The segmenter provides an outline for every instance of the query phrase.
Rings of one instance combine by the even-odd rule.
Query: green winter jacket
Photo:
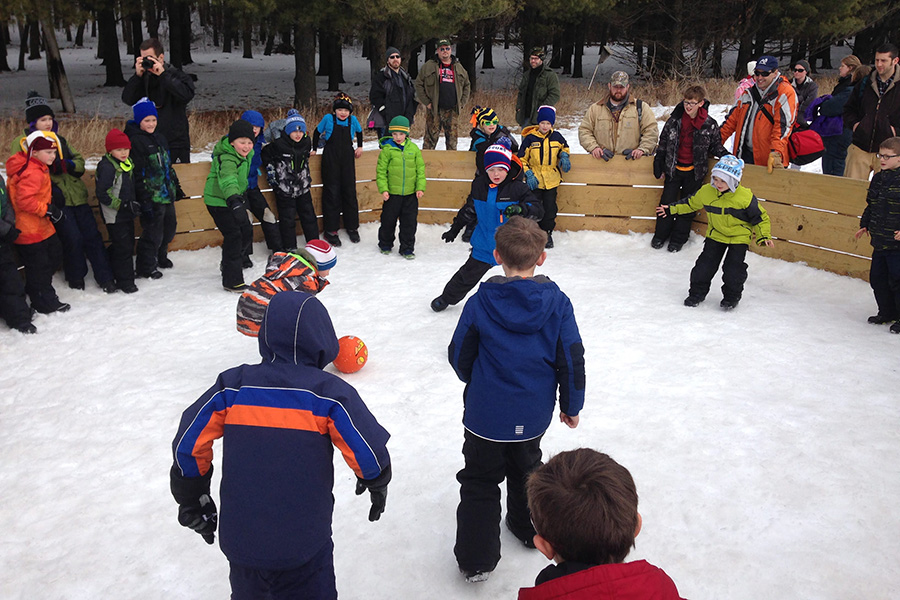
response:
[[[376,180],[379,193],[388,192],[393,195],[411,195],[418,191],[424,191],[426,186],[425,167],[420,149],[409,138],[401,148],[390,138],[383,138],[381,150],[378,159],[376,169]]]
[[[206,205],[222,207],[228,206],[226,200],[233,195],[241,195],[247,190],[251,159],[254,153],[252,150],[246,157],[241,157],[229,142],[227,136],[223,136],[214,147],[210,172],[204,188],[204,201]]]
[[[560,87],[557,74],[542,64],[540,68],[541,70],[536,79],[530,106],[525,106],[527,93],[527,89],[530,76],[530,68],[525,71],[519,85],[516,108],[516,120],[520,126],[537,125],[537,112],[540,106],[545,105],[555,106],[560,101]]]
[[[59,159],[50,167],[52,183],[61,190],[65,198],[65,206],[78,206],[88,203],[88,192],[84,183],[81,179],[85,171],[85,161],[82,155],[69,145],[66,139],[62,135],[56,134],[60,141],[63,160],[71,160],[74,164],[74,170],[70,172],[58,172],[54,175],[54,170],[61,169]],[[29,130],[25,134],[15,139],[12,145],[13,154],[25,149],[22,145]]]
[[[691,197],[669,206],[670,214],[684,214],[704,209],[707,213],[708,225],[706,237],[725,244],[749,244],[751,240],[751,232],[756,234],[756,245],[762,245],[767,240],[771,238],[770,221],[767,213],[750,190],[742,186],[738,186],[735,192],[720,192],[710,184],[706,184]]]

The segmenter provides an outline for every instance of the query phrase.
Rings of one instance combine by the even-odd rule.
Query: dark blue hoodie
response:
[[[463,423],[466,429],[482,438],[503,442],[530,440],[544,434],[553,417],[558,388],[560,409],[569,416],[577,416],[583,406],[585,386],[584,350],[570,300],[548,277],[540,275],[527,279],[496,276],[481,284],[475,295],[467,301],[449,347],[449,360],[460,379],[465,382]]]
[[[184,412],[173,446],[175,465],[172,471],[172,489],[178,503],[191,502],[189,489],[199,498],[198,482],[210,480],[213,440],[223,437],[219,521],[220,545],[224,554],[235,564],[251,568],[282,570],[302,566],[331,539],[333,468],[333,446],[337,446],[358,477],[372,480],[388,468],[390,459],[385,445],[390,435],[377,422],[352,386],[322,369],[337,356],[339,346],[328,313],[318,299],[303,292],[283,292],[272,297],[259,333],[260,365],[242,365],[221,373],[215,385]]]

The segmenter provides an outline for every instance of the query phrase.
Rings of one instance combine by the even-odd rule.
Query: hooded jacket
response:
[[[843,117],[845,126],[851,130],[857,125],[852,134],[852,143],[867,153],[876,153],[884,140],[895,135],[900,135],[900,65],[894,65],[891,84],[883,95],[879,97],[876,79],[880,75],[874,70],[854,88],[844,107]],[[892,126],[896,133],[892,132]]]
[[[6,166],[8,177],[8,193],[16,215],[16,226],[21,232],[14,243],[18,245],[33,244],[46,240],[57,232],[47,215],[47,210],[51,202],[52,187],[48,166],[34,158],[30,157],[24,152],[19,152],[8,159]]]
[[[212,158],[210,171],[204,189],[204,201],[206,205],[211,206],[223,207],[227,206],[227,199],[235,195],[242,195],[248,189],[248,176],[253,155],[253,150],[245,157],[241,157],[229,141],[226,135],[215,144]]]
[[[583,406],[585,390],[584,350],[570,300],[548,277],[540,275],[530,278],[496,276],[481,284],[475,295],[467,301],[448,349],[449,361],[460,380],[465,381],[463,424],[468,431],[487,440],[502,442],[528,441],[544,434],[552,419],[558,392],[560,409],[569,416],[577,416]]]
[[[105,224],[121,223],[127,220],[133,220],[136,216],[134,204],[136,200],[132,173],[134,165],[130,158],[124,161],[120,161],[108,153],[98,163],[95,178],[95,191]]]
[[[867,204],[861,217],[860,226],[868,230],[872,247],[876,250],[900,250],[900,241],[894,240],[894,231],[900,230],[900,169],[881,170],[874,175],[870,183],[866,200]]]
[[[337,447],[356,476],[369,481],[389,472],[388,432],[380,426],[351,385],[322,369],[337,356],[339,347],[328,312],[316,298],[301,292],[286,292],[273,296],[258,338],[262,363],[235,367],[220,374],[215,384],[184,412],[173,444],[174,464],[170,472],[172,493],[179,504],[193,503],[208,490],[212,471],[213,441],[223,437],[222,480],[220,488],[219,537],[221,550],[232,563],[249,568],[283,570],[303,566],[330,541],[333,506],[333,447]]]
[[[700,128],[693,131],[693,158],[694,174],[696,181],[703,181],[709,169],[709,158],[713,157],[717,158],[730,153],[722,144],[718,125],[715,120],[708,116],[709,101],[705,99],[697,115],[705,117]],[[658,178],[664,173],[668,178],[675,174],[682,122],[682,118],[685,113],[683,101],[675,107],[672,114],[663,127],[659,140],[659,145],[654,160],[654,175]]]
[[[408,137],[403,146],[398,145],[392,138],[383,138],[376,168],[376,181],[379,193],[388,192],[393,195],[407,196],[419,191],[425,191],[426,183],[425,166],[420,149]]]
[[[771,238],[770,221],[767,213],[756,197],[749,189],[739,185],[734,192],[720,192],[711,184],[705,184],[692,196],[669,206],[670,214],[684,214],[704,209],[707,214],[708,224],[706,237],[725,244],[749,244],[751,240],[751,233],[755,233],[757,245],[762,245],[766,240]]]
[[[62,135],[58,133],[58,124],[54,118],[52,131],[56,133],[60,147],[60,155],[49,168],[52,183],[62,192],[66,206],[79,206],[88,203],[88,192],[84,183],[81,179],[85,172],[85,161],[82,155],[73,148]],[[24,149],[25,138],[36,129],[29,128],[24,131],[24,135],[19,137],[14,141],[12,150],[14,153]]]
[[[127,122],[124,131],[131,141],[132,147],[130,157],[134,164],[133,175],[137,200],[145,207],[150,203],[171,204],[181,196],[177,175],[171,165],[168,142],[158,129],[151,134],[143,130],[132,120]]]
[[[538,124],[523,128],[522,134],[523,138],[522,145],[518,153],[522,160],[524,169],[532,171],[539,181],[539,189],[552,189],[558,187],[562,181],[562,176],[558,167],[559,153],[569,153],[569,148],[565,139],[558,131],[551,129],[546,135],[541,133]]]
[[[663,570],[643,560],[633,562],[601,565],[575,571],[580,565],[573,565],[567,562],[545,568],[538,577],[538,581],[543,581],[532,588],[520,588],[517,600],[681,600],[675,584]]]
[[[296,198],[309,192],[311,187],[311,176],[309,168],[309,157],[312,146],[309,136],[305,134],[299,142],[294,142],[289,135],[282,135],[262,148],[262,163],[265,169],[267,180],[269,184],[277,194],[283,197]]]
[[[781,154],[784,167],[789,166],[788,141],[797,113],[797,97],[794,89],[783,76],[779,76],[766,91],[765,96],[759,96],[762,102],[758,104],[755,99],[758,93],[756,84],[745,90],[727,116],[720,130],[722,144],[726,143],[731,134],[735,135],[732,153],[736,156],[741,156],[746,136],[751,135],[754,164],[763,166],[767,165],[770,152],[776,151]]]

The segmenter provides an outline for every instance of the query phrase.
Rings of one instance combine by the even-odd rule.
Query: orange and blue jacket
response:
[[[173,445],[174,465],[171,471],[172,493],[180,504],[197,500],[202,493],[208,493],[213,457],[213,441],[222,437],[219,533],[221,550],[232,563],[251,568],[282,570],[304,565],[330,541],[333,501],[333,447],[337,447],[352,470],[360,479],[375,480],[389,467],[388,432],[379,424],[351,385],[322,369],[338,355],[338,341],[326,309],[316,298],[303,292],[284,292],[273,296],[258,338],[262,363],[229,368],[183,415]]]

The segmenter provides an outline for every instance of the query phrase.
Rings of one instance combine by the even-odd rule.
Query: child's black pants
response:
[[[25,290],[31,302],[31,306],[37,311],[43,313],[49,313],[58,309],[61,303],[52,285],[52,277],[61,261],[61,245],[56,234],[45,240],[32,244],[16,245],[17,250],[25,270]]]
[[[478,284],[485,273],[492,268],[491,264],[475,259],[470,255],[467,260],[450,279],[446,285],[441,295],[446,302],[451,305],[455,305],[460,301]]]
[[[413,254],[417,227],[418,200],[415,194],[402,196],[391,194],[388,200],[384,201],[381,216],[381,224],[378,231],[378,245],[381,250],[391,250],[395,239],[394,233],[399,219],[399,251],[401,255]]]
[[[724,256],[723,273],[723,299],[731,301],[739,301],[742,295],[743,285],[747,278],[747,266],[744,260],[749,245],[743,244],[725,244],[706,237],[703,249],[691,272],[689,296],[704,299],[709,292],[712,279],[715,275]]]
[[[878,308],[878,315],[890,318],[900,317],[900,251],[892,250],[874,250],[872,254],[872,260],[870,268],[870,285],[873,290]]]
[[[668,240],[672,245],[682,246],[688,240],[692,223],[697,212],[657,217],[656,227],[653,239],[663,242]],[[659,205],[670,205],[676,203],[680,200],[691,196],[699,190],[704,182],[696,180],[694,171],[680,171],[676,169],[671,177],[667,175],[664,184],[663,190]]]
[[[244,243],[245,231],[250,225],[246,210],[235,211],[228,207],[212,206],[207,205],[208,210],[223,237],[221,269],[223,287],[232,288],[244,282],[242,268],[245,247]]]
[[[287,250],[298,248],[297,240],[296,221],[298,216],[306,243],[318,238],[319,234],[317,217],[312,202],[311,194],[308,192],[297,197],[288,196],[276,192],[276,203],[279,217],[278,226],[283,247]]]
[[[31,323],[31,317],[30,310],[26,301],[24,282],[18,270],[15,256],[11,245],[0,242],[0,315],[11,328],[15,328]]]
[[[109,258],[112,270],[116,283],[120,286],[130,283],[134,284],[135,274],[134,261],[133,257],[135,244],[135,235],[134,218],[128,210],[121,208],[116,218],[116,223],[106,223],[110,243],[108,250]]]

